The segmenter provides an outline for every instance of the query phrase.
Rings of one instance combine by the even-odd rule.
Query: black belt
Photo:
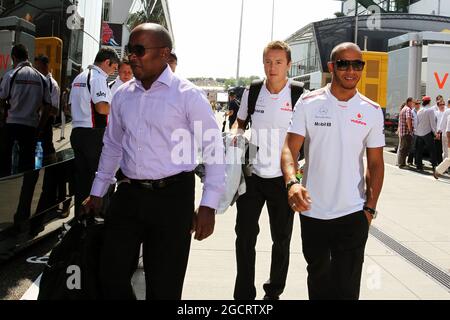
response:
[[[188,177],[193,175],[193,172],[182,172],[180,173],[175,175],[160,179],[154,180],[140,180],[125,178],[125,179],[124,183],[127,179],[132,185],[136,185],[143,188],[152,190],[161,189],[166,187],[174,183],[179,182],[183,180]]]

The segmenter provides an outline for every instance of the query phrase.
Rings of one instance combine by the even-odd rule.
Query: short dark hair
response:
[[[170,55],[176,62],[178,60],[177,55],[176,56],[175,52],[172,51],[170,54]]]
[[[408,97],[406,101],[406,105],[407,104],[415,99],[411,98],[413,97]]]
[[[41,54],[37,56],[36,56],[34,60],[37,61],[39,61],[45,65],[48,65],[49,63],[49,59],[46,55]]]
[[[28,59],[29,57],[28,53],[28,49],[22,44],[18,44],[13,46],[11,52],[11,56],[13,56],[17,59],[21,61],[24,61]]]
[[[120,69],[122,65],[126,65],[130,66],[130,60],[129,62],[128,58],[124,57],[125,58],[121,58],[123,59],[119,62],[118,69]]]
[[[115,50],[114,50],[110,48],[101,48],[97,54],[95,58],[95,63],[101,63],[109,59],[111,63],[118,63],[121,61],[120,60]]]
[[[263,52],[263,57],[264,57],[267,51],[270,50],[281,50],[285,51],[288,63],[292,62],[291,61],[291,49],[288,43],[287,43],[283,41],[277,41],[272,41],[268,43]]]

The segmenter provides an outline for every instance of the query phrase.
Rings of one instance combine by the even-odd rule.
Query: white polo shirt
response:
[[[385,146],[383,113],[379,105],[358,93],[348,101],[339,101],[331,94],[329,85],[323,88],[304,95],[297,102],[291,124],[288,131],[305,137],[305,157],[306,161],[302,183],[307,188],[312,201],[311,210],[302,212],[306,216],[326,220],[338,218],[362,210],[365,200],[365,178],[363,156],[366,148],[376,148]]]
[[[107,116],[97,113],[94,106],[96,103],[103,102],[111,103],[111,91],[108,86],[107,81],[108,75],[100,68],[92,64],[75,78],[72,84],[72,88],[70,94],[70,98],[72,121],[73,128],[79,127],[92,128],[102,128],[106,127],[107,121]],[[87,84],[88,72],[91,72],[90,81],[90,93]]]
[[[253,164],[253,173],[263,178],[273,178],[283,176],[280,165],[281,153],[287,131],[292,114],[290,79],[284,87],[278,94],[271,94],[266,87],[266,80],[264,83],[259,94],[255,107],[255,111],[252,116],[251,138],[250,142],[258,147],[258,152]],[[244,91],[237,117],[242,120],[246,120],[248,113],[248,101],[249,89]]]

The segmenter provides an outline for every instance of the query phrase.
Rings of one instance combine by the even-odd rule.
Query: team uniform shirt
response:
[[[290,80],[289,79],[284,88],[277,94],[271,94],[267,89],[265,80],[258,96],[255,107],[255,112],[251,115],[252,122],[250,142],[258,147],[256,158],[253,163],[252,173],[263,178],[273,178],[282,176],[282,172],[280,166],[281,152],[292,115]],[[248,111],[248,99],[249,91],[247,88],[243,95],[237,117],[243,121],[247,119]]]
[[[307,189],[312,200],[311,209],[301,213],[307,216],[324,220],[335,219],[362,210],[365,202],[365,186],[363,156],[366,148],[379,148],[385,145],[383,113],[379,105],[373,102],[358,92],[348,101],[339,101],[332,95],[329,85],[323,88],[304,95],[297,102],[288,132],[300,135],[305,137],[305,163],[302,183]]]
[[[198,88],[188,81],[177,77],[168,66],[147,91],[139,80],[133,79],[121,86],[115,94],[111,106],[110,120],[103,139],[104,144],[98,168],[91,192],[94,196],[103,196],[111,184],[115,183],[115,174],[119,166],[127,178],[143,180],[149,179],[153,180],[165,178],[183,172],[193,171],[197,165],[197,146],[203,150],[202,155],[206,174],[201,205],[217,209],[220,197],[225,190],[225,164],[223,144],[220,130],[208,101]]]
[[[97,113],[95,109],[95,104],[102,102],[111,103],[111,91],[108,86],[107,81],[108,75],[100,68],[92,64],[75,78],[72,84],[72,88],[70,94],[70,99],[72,119],[72,124],[73,128],[79,127],[90,128],[102,128],[106,127],[107,121],[107,116]],[[90,78],[90,92],[88,88],[87,81],[89,72],[91,73]]]
[[[4,76],[0,86],[0,99],[7,99],[11,88],[11,93],[9,101],[10,107],[6,121],[7,123],[24,125],[37,128],[39,121],[39,108],[43,103],[50,104],[51,100],[48,85],[47,87],[45,77],[31,66],[30,62],[26,61],[18,64],[14,69],[7,72]],[[14,78],[14,83],[11,84],[14,74],[16,74]]]

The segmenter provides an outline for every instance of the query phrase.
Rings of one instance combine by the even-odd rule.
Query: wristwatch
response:
[[[296,184],[300,184],[300,183],[297,179],[293,179],[287,182],[289,183],[286,184],[286,188],[288,192],[292,186]]]
[[[372,216],[373,220],[374,219],[377,217],[378,211],[375,209],[365,206],[364,205],[363,210],[369,212]]]

